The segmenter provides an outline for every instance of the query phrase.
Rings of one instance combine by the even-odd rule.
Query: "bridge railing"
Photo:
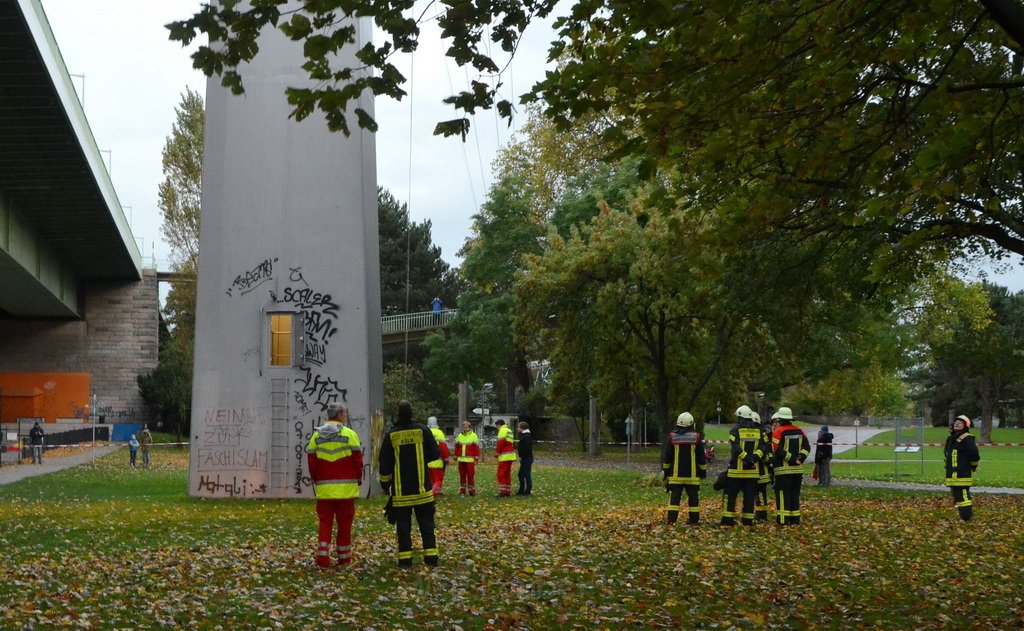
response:
[[[382,331],[384,335],[441,328],[447,326],[456,316],[458,310],[450,309],[443,309],[439,314],[431,311],[406,314],[391,315],[382,317]]]

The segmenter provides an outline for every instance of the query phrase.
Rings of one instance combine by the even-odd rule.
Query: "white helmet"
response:
[[[438,426],[437,422],[437,418],[433,416],[429,417],[428,416],[427,423],[428,427],[433,428],[437,428]]]
[[[778,419],[792,420],[793,416],[792,412],[790,408],[783,406],[785,407],[780,407],[775,415]]]
[[[761,423],[761,419],[759,413],[752,411],[750,412],[750,416],[749,418],[754,421],[755,424],[759,424]]]
[[[680,427],[692,427],[694,424],[694,417],[688,412],[683,412],[677,417],[676,425]]]
[[[752,418],[752,412],[751,408],[747,405],[741,405],[736,411],[735,415],[739,418],[748,419]]]

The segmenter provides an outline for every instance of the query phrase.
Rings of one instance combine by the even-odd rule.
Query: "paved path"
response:
[[[79,454],[57,457],[44,456],[42,464],[15,464],[18,457],[18,452],[6,452],[2,454],[2,466],[0,466],[0,485],[10,484],[32,476],[43,475],[63,470],[86,463],[94,459],[108,454],[122,447],[121,445],[102,445],[95,448],[90,448]]]

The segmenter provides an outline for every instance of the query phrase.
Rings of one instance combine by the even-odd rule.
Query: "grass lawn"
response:
[[[126,454],[116,453],[79,468],[0,487],[0,628],[356,628],[394,629],[847,628],[1018,628],[1024,625],[1024,604],[1018,578],[1024,559],[1024,497],[976,496],[976,520],[964,525],[946,494],[848,488],[806,489],[801,527],[715,528],[722,502],[704,485],[701,526],[663,526],[665,493],[647,474],[624,470],[535,466],[535,497],[496,499],[494,464],[480,466],[477,498],[456,497],[457,472],[449,470],[438,514],[442,567],[432,571],[420,563],[405,572],[394,567],[394,534],[380,515],[383,498],[359,501],[354,531],[356,566],[348,571],[313,569],[316,523],[313,500],[201,500],[187,497],[187,451],[156,449],[151,470],[126,468]]]

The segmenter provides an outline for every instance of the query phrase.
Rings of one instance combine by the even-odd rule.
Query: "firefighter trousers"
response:
[[[700,511],[699,506],[699,485],[689,484],[669,484],[667,487],[670,497],[667,509],[667,523],[671,524],[677,521],[683,492],[686,492],[688,503],[688,524],[699,524]]]
[[[794,525],[800,523],[800,496],[802,484],[802,474],[794,474],[776,475],[774,482],[777,513],[777,523],[784,525]]]
[[[395,507],[396,525],[398,548],[397,558],[399,566],[410,566],[412,562],[412,542],[411,533],[413,512],[415,514],[422,541],[424,562],[430,565],[437,566],[439,556],[436,540],[435,517],[435,504],[432,499],[429,503],[403,507]]]
[[[735,525],[735,509],[738,496],[742,493],[742,524],[747,525],[753,524],[758,482],[758,478],[727,478],[724,507],[721,525]]]
[[[973,501],[971,495],[969,486],[951,486],[950,488],[953,499],[959,513],[960,518],[964,521],[971,521],[973,514]]]

